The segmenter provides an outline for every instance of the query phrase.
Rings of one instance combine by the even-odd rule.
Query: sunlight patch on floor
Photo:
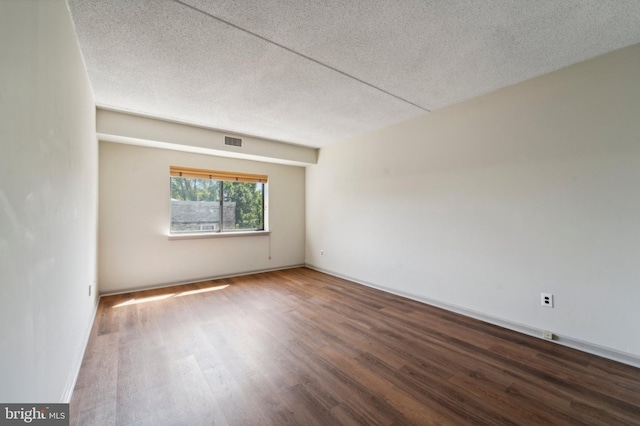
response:
[[[221,290],[226,288],[230,285],[226,284],[228,285],[224,285],[213,287],[207,288],[188,291],[182,292],[178,294],[177,294],[173,297],[180,297],[185,296],[202,293],[219,290]]]
[[[118,304],[113,306],[113,308],[116,308],[145,303],[163,300],[173,297],[180,297],[192,295],[202,293],[220,290],[227,288],[229,285],[227,284],[218,286],[186,291],[178,293],[173,293],[137,299],[135,298],[129,300]]]

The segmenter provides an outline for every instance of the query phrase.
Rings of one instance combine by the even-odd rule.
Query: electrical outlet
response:
[[[321,250],[320,253],[321,256],[324,256],[324,250]]]
[[[89,296],[91,296],[92,292],[92,286],[90,283],[89,288]]]
[[[548,331],[543,331],[543,338],[549,340],[553,340],[554,338],[554,336],[552,332]]]
[[[553,294],[546,293],[542,293],[541,296],[541,305],[545,307],[552,308],[554,307],[553,298]]]

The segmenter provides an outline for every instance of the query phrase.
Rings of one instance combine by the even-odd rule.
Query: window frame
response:
[[[220,237],[249,236],[266,235],[270,234],[268,222],[268,185],[269,177],[264,175],[223,171],[193,168],[174,166],[170,166],[169,181],[169,226],[168,235],[169,239],[190,239]],[[176,232],[172,231],[172,221],[173,215],[171,202],[173,199],[171,196],[171,178],[201,179],[211,180],[220,182],[219,195],[219,199],[220,225],[218,230],[196,231]],[[236,182],[261,184],[262,229],[224,229],[224,182]]]

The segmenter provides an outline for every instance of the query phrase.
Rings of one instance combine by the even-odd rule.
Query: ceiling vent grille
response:
[[[242,139],[228,136],[225,136],[224,140],[224,144],[229,146],[242,147]]]

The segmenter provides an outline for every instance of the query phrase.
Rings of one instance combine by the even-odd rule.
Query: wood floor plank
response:
[[[209,425],[394,425],[465,424],[640,425],[640,370],[414,301],[304,268],[293,269],[102,297],[70,405],[71,425],[155,425],[174,424]]]

